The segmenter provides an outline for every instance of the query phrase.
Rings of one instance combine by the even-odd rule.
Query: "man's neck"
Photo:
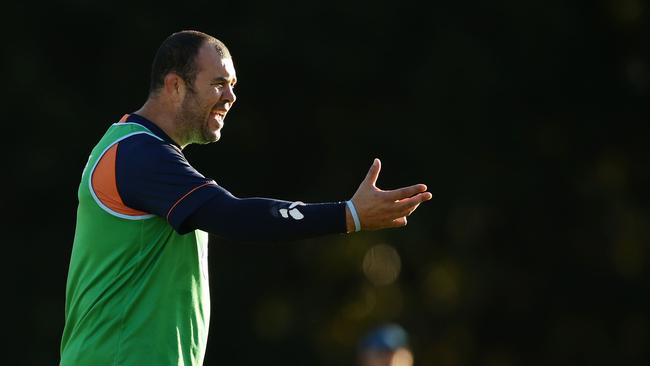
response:
[[[149,98],[141,108],[134,112],[152,122],[165,132],[173,141],[183,149],[185,146],[176,134],[176,126],[174,118],[175,113],[170,110],[166,110],[161,107],[161,103],[157,102],[155,99]]]

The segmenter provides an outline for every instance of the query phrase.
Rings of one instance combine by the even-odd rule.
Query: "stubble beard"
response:
[[[182,103],[177,119],[179,123],[181,134],[187,145],[192,144],[206,144],[217,141],[219,137],[218,133],[212,132],[209,128],[209,118],[212,107],[204,107],[200,104],[195,91],[189,90]]]

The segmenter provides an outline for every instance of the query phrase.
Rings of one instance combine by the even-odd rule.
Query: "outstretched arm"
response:
[[[355,231],[354,223],[344,201],[315,204],[260,198],[237,198],[190,166],[181,152],[169,144],[147,134],[138,134],[121,141],[117,151],[115,180],[122,202],[130,208],[164,217],[180,234],[199,229],[239,240],[284,240]],[[377,158],[351,200],[360,216],[360,225],[362,230],[373,230],[406,225],[406,217],[412,213],[420,203],[432,198],[423,184],[387,191],[377,189],[376,184],[380,169],[380,163]]]
[[[195,229],[199,229],[227,239],[238,241],[287,241],[345,232],[344,208],[345,204],[341,202],[315,203],[292,202],[262,197],[240,198],[234,196],[217,184],[203,188],[214,192],[212,198],[199,207],[180,227],[180,232],[187,232]]]
[[[365,178],[361,183],[351,200],[355,207],[361,224],[361,230],[376,230],[385,228],[400,227],[407,225],[407,218],[421,203],[431,199],[432,195],[424,184],[418,184],[393,190],[381,190],[375,185],[381,169],[381,163],[379,159],[375,159]],[[346,207],[346,223],[348,232],[355,231],[355,224],[350,210]]]
[[[355,225],[350,210],[341,202],[313,204],[305,204],[301,202],[291,202],[267,198],[237,198],[221,187],[215,184],[202,188],[213,192],[212,198],[190,215],[180,229],[181,233],[197,228],[229,239],[262,241],[293,240],[335,233],[355,231]],[[358,214],[362,231],[405,226],[409,215],[423,202],[431,199],[432,195],[426,191],[427,187],[422,184],[386,191],[377,188],[376,183],[380,170],[380,161],[376,158],[368,173],[351,200]],[[346,211],[344,220],[343,211],[345,206]]]

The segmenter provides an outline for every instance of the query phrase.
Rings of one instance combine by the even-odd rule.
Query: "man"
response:
[[[183,156],[182,149],[189,144],[205,144],[219,140],[226,115],[236,100],[233,89],[237,80],[232,58],[225,45],[213,37],[197,31],[182,31],[169,36],[161,45],[153,61],[149,97],[142,107],[111,126],[92,151],[83,173],[78,193],[79,202],[75,235],[66,289],[66,317],[61,346],[61,365],[201,365],[204,357],[210,314],[210,302],[207,269],[207,233],[237,240],[290,240],[330,234],[404,226],[407,218],[421,203],[432,198],[425,185],[420,184],[391,191],[382,191],[374,186],[381,164],[377,159],[350,201],[309,204],[262,198],[237,198],[216,183],[197,172]]]

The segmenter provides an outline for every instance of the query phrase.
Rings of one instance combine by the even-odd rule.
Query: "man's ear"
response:
[[[173,72],[165,74],[164,81],[164,88],[165,92],[172,100],[177,101],[182,101],[186,91],[186,86],[184,80],[177,74]]]

